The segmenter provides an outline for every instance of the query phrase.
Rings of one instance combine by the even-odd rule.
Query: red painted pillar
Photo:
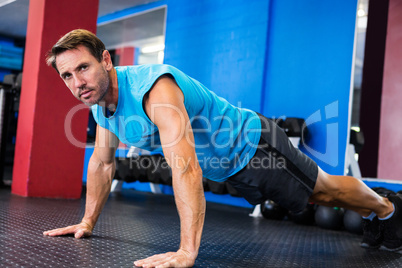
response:
[[[12,193],[24,196],[62,198],[80,198],[82,186],[82,175],[85,149],[83,144],[85,141],[88,116],[88,109],[79,109],[79,103],[72,95],[53,68],[46,65],[45,58],[47,52],[58,39],[70,30],[77,28],[85,28],[95,33],[99,0],[58,0],[37,0],[30,1],[25,54],[19,116],[13,174]],[[78,110],[70,120],[73,110]]]
[[[119,57],[119,66],[135,65],[134,64],[134,52],[135,48],[133,47],[124,47],[116,49],[116,55],[120,56]]]
[[[402,180],[402,127],[402,108],[401,104],[402,100],[402,52],[401,48],[402,40],[402,0],[389,0],[389,6],[388,21],[385,56],[384,69],[382,98],[381,109],[379,150],[378,173],[378,177],[382,179],[387,179]]]

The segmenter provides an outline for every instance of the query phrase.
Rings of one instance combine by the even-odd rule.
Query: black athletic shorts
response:
[[[262,125],[261,136],[256,153],[244,168],[226,180],[250,203],[254,205],[260,204],[269,199],[289,210],[293,212],[298,212],[303,210],[308,203],[308,199],[312,194],[318,174],[318,167],[316,163],[297,148],[294,147],[283,130],[272,120],[258,114]]]

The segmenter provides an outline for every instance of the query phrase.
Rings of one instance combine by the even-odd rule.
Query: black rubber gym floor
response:
[[[11,195],[9,189],[1,189],[0,194],[0,267],[133,267],[133,261],[157,253],[175,250],[179,243],[179,221],[172,196],[151,194],[125,189],[122,194],[110,197],[91,238],[75,239],[71,236],[59,237],[43,237],[42,231],[77,223],[83,215],[85,200],[63,200],[28,198]],[[211,203],[207,203],[207,212],[201,248],[195,267],[402,267],[402,254],[373,250],[366,250],[359,247],[360,236],[343,231],[324,230],[314,226],[301,226],[288,221],[272,221],[260,218],[256,219],[249,217],[250,209],[246,209]]]

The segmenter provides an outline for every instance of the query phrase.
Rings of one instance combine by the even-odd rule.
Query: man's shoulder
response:
[[[164,73],[168,73],[172,72],[173,67],[169,65],[163,64],[146,64],[142,65],[119,66],[115,67],[118,77],[124,78],[135,77],[138,79],[146,79],[144,80],[151,79],[157,79],[160,75]]]
[[[168,64],[141,64],[139,65],[133,65],[119,66],[115,66],[116,70],[123,71],[138,71],[138,72],[146,70],[171,69],[177,69],[173,66]]]

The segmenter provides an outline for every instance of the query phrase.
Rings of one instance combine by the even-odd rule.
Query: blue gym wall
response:
[[[348,136],[349,104],[357,0],[273,0],[235,1],[213,0],[196,1],[176,0],[168,0],[166,34],[165,63],[174,65],[200,81],[209,88],[236,105],[241,101],[241,106],[260,112],[269,117],[276,116],[301,117],[306,119],[311,133],[303,150],[315,160],[325,170],[333,174],[344,174],[344,160]]]
[[[269,1],[253,1],[235,0],[231,1],[219,0],[191,1],[183,0],[168,0],[165,49],[165,63],[175,66],[201,82],[206,86],[235,105],[241,102],[240,106],[260,111],[260,99],[264,74],[264,65],[266,38],[267,33]]]
[[[271,18],[269,24],[269,37],[267,59],[266,80],[262,102],[262,109],[264,114],[277,117],[282,115],[305,118],[312,137],[307,140],[307,145],[303,149],[325,170],[334,174],[344,174],[344,160],[348,136],[349,103],[357,0],[340,0],[336,1],[310,0],[297,1],[291,0],[274,0],[272,4]]]

